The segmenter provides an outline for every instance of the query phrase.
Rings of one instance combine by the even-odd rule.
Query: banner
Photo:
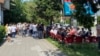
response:
[[[72,0],[62,0],[64,1],[63,5],[64,5],[63,9],[64,7],[64,14],[65,16],[69,16],[72,15],[72,14],[75,10],[75,5],[70,1]],[[84,3],[83,6],[85,8],[86,14],[88,14],[93,15],[94,13],[92,9],[91,5],[89,1],[88,1]]]
[[[69,16],[72,15],[74,8],[75,10],[75,5],[72,4],[71,0],[64,0],[64,14],[65,16]]]
[[[88,0],[87,2],[83,4],[84,8],[85,8],[86,14],[88,14],[93,15],[94,13],[92,10],[91,5]]]

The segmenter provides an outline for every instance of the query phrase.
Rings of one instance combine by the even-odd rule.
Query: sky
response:
[[[28,0],[22,0],[25,1],[30,1]]]
[[[100,10],[96,13],[98,17],[99,15],[100,17]]]

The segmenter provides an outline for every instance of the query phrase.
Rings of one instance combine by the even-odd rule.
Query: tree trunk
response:
[[[54,24],[53,23],[53,17],[51,17],[50,20],[50,25]]]

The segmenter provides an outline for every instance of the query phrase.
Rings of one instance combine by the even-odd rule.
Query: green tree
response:
[[[36,10],[37,16],[48,21],[52,22],[54,17],[56,17],[60,16],[60,12],[62,9],[62,5],[61,0],[37,0],[36,3],[37,5]]]
[[[35,21],[33,22],[42,21],[39,19],[43,19],[47,21],[45,22],[49,22],[50,20],[53,21],[53,18],[59,17],[60,16],[60,12],[62,9],[62,7],[61,0],[56,0],[58,1],[54,0],[53,1],[51,0],[46,0],[48,1],[44,0],[31,0],[26,2],[22,2],[22,0],[11,0],[10,7],[11,7],[10,10],[7,10],[3,13],[6,13],[4,14],[5,20],[4,22],[6,23],[11,22],[16,22],[14,23],[21,22],[26,22],[24,21],[28,22],[32,22]]]
[[[23,12],[26,16],[26,19],[29,21],[31,21],[32,18],[30,17],[32,16],[30,8],[31,3],[28,2],[24,2],[23,5]]]
[[[97,21],[99,25],[100,23],[100,16],[98,16]]]
[[[90,14],[86,14],[86,11],[83,5],[86,1],[87,0],[73,0],[73,4],[74,2],[76,9],[75,7],[76,10],[73,14],[73,15],[77,21],[78,21],[80,25],[84,26],[86,28],[90,29],[94,24],[94,20],[93,16],[92,18]]]
[[[25,16],[27,15],[23,14],[22,8],[22,4],[21,0],[10,0],[10,10],[5,10],[4,13],[4,22],[7,23],[14,23],[21,22],[25,21]]]

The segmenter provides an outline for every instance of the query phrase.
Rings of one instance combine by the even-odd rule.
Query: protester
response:
[[[37,37],[38,35],[37,28],[37,24],[35,23],[33,24],[32,25],[32,31],[33,31],[32,35],[33,37]]]
[[[5,29],[6,27],[6,35],[7,39],[5,39],[9,42],[11,42],[11,25],[6,24]]]
[[[40,24],[37,26],[38,32],[38,36],[40,39],[43,38],[43,34],[44,28],[44,24]]]
[[[17,29],[15,24],[14,23],[11,27],[11,34],[14,39],[16,35],[16,31]]]

